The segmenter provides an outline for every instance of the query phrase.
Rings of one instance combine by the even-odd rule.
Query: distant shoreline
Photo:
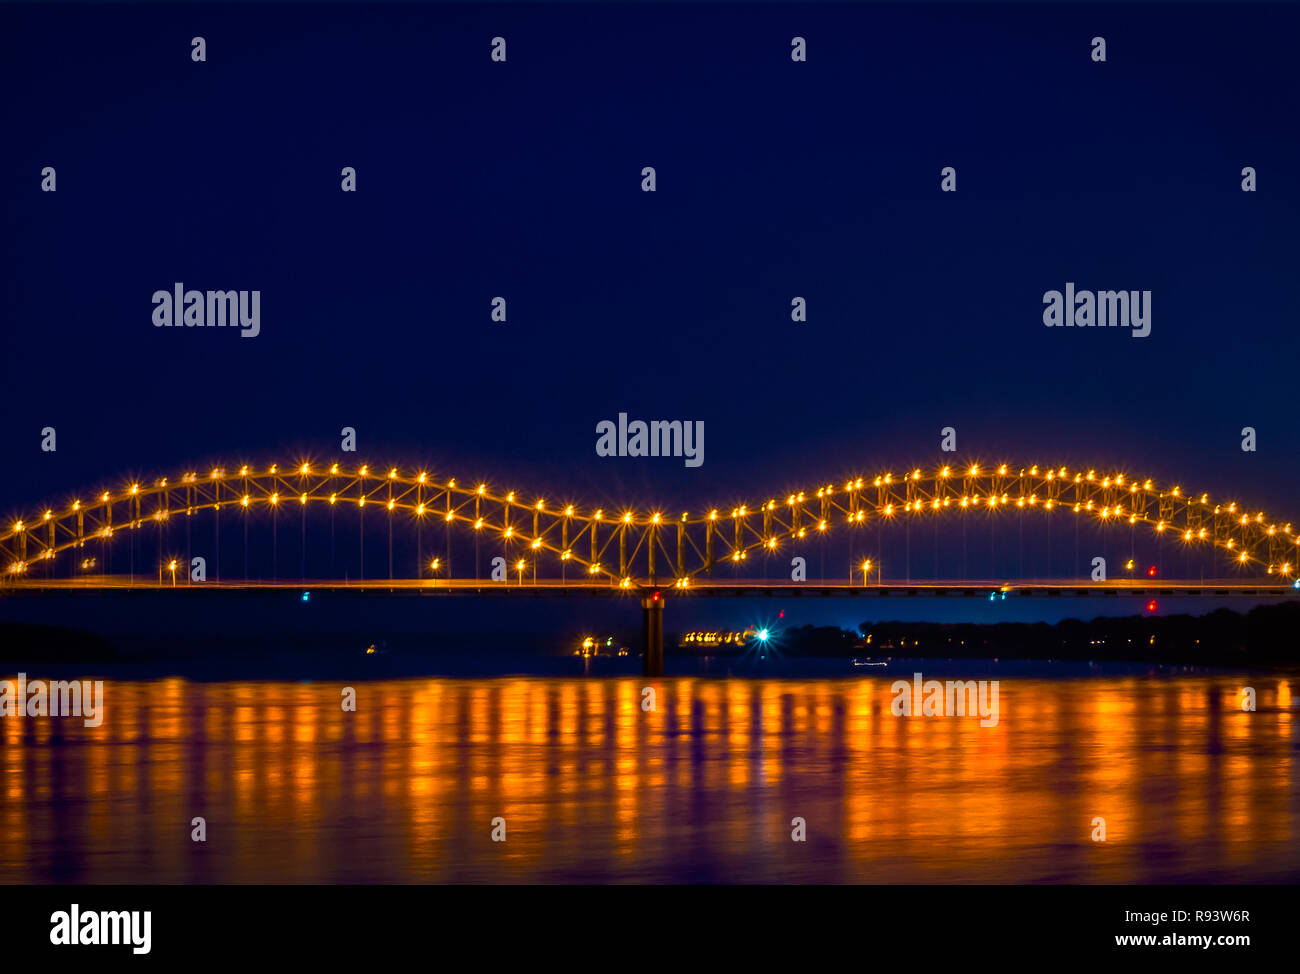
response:
[[[862,624],[858,633],[830,626],[775,629],[764,651],[752,645],[729,653],[693,653],[680,650],[674,633],[667,639],[666,654],[679,671],[683,663],[713,661],[722,670],[772,660],[765,668],[778,667],[779,661],[925,660],[1107,663],[1268,670],[1300,665],[1300,602],[1257,607],[1243,614],[1221,608],[1205,615],[1101,617],[1088,621],[1068,619],[1058,623],[943,623],[894,621]],[[467,637],[461,634],[390,632],[371,639],[348,633],[300,631],[236,638],[207,635],[144,634],[112,638],[72,627],[0,622],[0,669],[105,666],[169,672],[241,673],[344,672],[359,675],[434,672],[499,672],[494,659],[537,663],[528,672],[573,672],[572,650],[563,634],[520,635],[504,633]],[[618,634],[632,655],[617,661],[601,656],[594,661],[596,672],[639,672],[639,631]]]
[[[1067,619],[1057,623],[946,623],[893,621],[861,624],[859,634],[830,627],[807,626],[778,634],[773,645],[786,655],[803,656],[981,659],[1007,657],[1023,659],[1063,659],[1089,661],[1118,661],[1229,667],[1270,667],[1300,664],[1300,601],[1255,607],[1244,614],[1221,608],[1200,616],[1191,615],[1100,617],[1090,620]]]

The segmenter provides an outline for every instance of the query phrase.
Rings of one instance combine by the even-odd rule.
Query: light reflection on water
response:
[[[977,718],[898,718],[889,713],[891,679],[801,680],[500,678],[483,680],[411,679],[356,684],[357,713],[342,711],[339,683],[192,683],[179,679],[106,683],[104,725],[87,729],[79,719],[0,718],[0,882],[220,883],[653,881],[684,882],[1274,882],[1300,879],[1300,792],[1296,785],[1297,735],[1289,682],[1257,676],[1258,711],[1240,711],[1240,678],[1194,676],[1173,678],[1002,679],[998,726],[982,728]],[[642,712],[641,689],[650,683],[658,689],[658,711]],[[207,819],[207,843],[189,839],[194,816]],[[807,843],[791,842],[791,818],[807,821]],[[506,818],[507,842],[491,842],[491,820]],[[1107,842],[1089,840],[1096,816],[1106,820]]]

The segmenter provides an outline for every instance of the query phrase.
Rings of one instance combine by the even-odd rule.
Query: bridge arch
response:
[[[95,540],[106,546],[123,534],[202,514],[302,511],[331,507],[380,512],[394,529],[441,523],[451,530],[500,541],[513,552],[511,572],[572,571],[589,582],[627,589],[659,584],[685,589],[721,565],[743,563],[753,555],[778,552],[809,538],[850,534],[865,525],[938,518],[955,522],[964,513],[1018,511],[1135,527],[1229,557],[1243,576],[1284,583],[1300,579],[1300,538],[1291,525],[1239,504],[1117,472],[1042,465],[1022,466],[948,463],[818,485],[753,504],[690,511],[585,509],[549,503],[544,498],[396,467],[302,462],[291,465],[216,467],[95,492],[12,519],[0,529],[0,562],[6,582],[20,584],[44,566],[78,560],[77,553]],[[870,579],[869,565],[863,564],[863,585]]]

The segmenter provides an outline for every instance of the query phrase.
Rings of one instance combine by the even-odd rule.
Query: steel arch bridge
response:
[[[1044,518],[1072,518],[1104,525],[1129,525],[1229,559],[1234,576],[1196,586],[1217,585],[1217,593],[1282,594],[1300,585],[1300,537],[1290,524],[1232,502],[1212,502],[1209,496],[1115,472],[1042,466],[1016,467],[948,464],[812,486],[782,497],[724,509],[685,511],[590,509],[548,503],[545,499],[400,469],[302,462],[291,465],[220,467],[128,484],[14,518],[0,530],[0,554],[8,587],[56,586],[59,561],[67,575],[62,584],[82,587],[149,584],[130,577],[86,573],[98,564],[77,554],[93,541],[109,548],[116,537],[211,512],[219,533],[221,515],[247,518],[254,511],[301,511],[305,539],[307,512],[322,509],[373,512],[388,521],[391,559],[392,531],[441,522],[447,530],[497,542],[511,552],[506,582],[531,576],[533,587],[609,591],[668,587],[679,592],[800,585],[785,581],[713,581],[712,570],[725,565],[744,567],[752,555],[775,553],[810,538],[841,536],[860,526],[935,519],[954,521],[971,512],[1040,512]],[[437,559],[426,578],[369,580],[367,587],[490,588],[489,582],[440,575]],[[843,581],[806,584],[804,588],[891,589],[868,558]],[[1080,588],[1078,579],[1038,583],[1038,587]],[[175,585],[175,561],[167,578],[159,565],[157,586]],[[323,580],[313,584],[357,585],[365,580]],[[927,583],[936,590],[975,583]],[[1180,584],[1162,580],[1162,590]]]

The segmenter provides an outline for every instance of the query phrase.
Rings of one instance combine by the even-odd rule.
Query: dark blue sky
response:
[[[4,207],[2,509],[25,510],[79,491],[206,464],[336,457],[340,427],[358,430],[361,461],[428,468],[600,506],[657,502],[694,508],[782,496],[788,489],[937,461],[940,428],[956,426],[962,459],[1111,466],[1299,518],[1300,434],[1293,419],[1297,249],[1296,8],[1285,6],[490,6],[0,6],[0,203]],[[1152,335],[1043,328],[1041,295],[1070,281],[1082,288],[1151,290]],[[261,289],[261,335],[152,327],[150,295],[179,281],[194,289]],[[623,411],[635,418],[705,421],[705,463],[595,456],[595,425]],[[941,167],[957,167],[958,193],[939,192]],[[791,63],[791,36],[807,37],[808,63]],[[57,167],[58,192],[40,193],[40,169]],[[341,167],[356,167],[359,192],[340,192]],[[1242,166],[1258,170],[1259,192],[1240,192]],[[1241,427],[1258,429],[1258,453],[1240,451]],[[58,429],[58,453],[40,452],[42,427]],[[489,301],[505,296],[510,320],[491,323]],[[207,38],[207,63],[190,61],[191,36]],[[508,40],[507,64],[488,59],[494,35]],[[640,192],[642,166],[657,168],[658,192]],[[794,295],[808,299],[809,321],[789,320]],[[1092,36],[1107,38],[1107,63],[1089,59]]]

